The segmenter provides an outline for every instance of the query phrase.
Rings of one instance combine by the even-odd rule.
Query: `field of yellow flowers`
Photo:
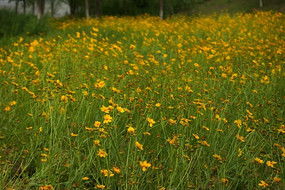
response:
[[[285,15],[281,13],[257,12],[252,14],[218,15],[193,18],[178,16],[162,21],[158,18],[149,16],[129,17],[104,17],[100,19],[55,21],[52,24],[57,28],[53,34],[29,38],[20,37],[10,45],[0,48],[0,187],[7,190],[30,189],[137,189],[141,190],[220,189],[285,189],[285,42]]]

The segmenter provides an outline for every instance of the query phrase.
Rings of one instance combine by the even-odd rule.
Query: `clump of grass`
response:
[[[1,24],[0,31],[0,39],[7,37],[9,37],[21,35],[32,35],[49,32],[48,31],[49,29],[48,18],[43,18],[39,20],[34,15],[28,14],[17,14],[14,12],[9,10],[3,9],[1,10],[0,11],[0,26]]]

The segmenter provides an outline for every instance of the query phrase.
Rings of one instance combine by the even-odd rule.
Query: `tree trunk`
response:
[[[163,19],[163,15],[164,15],[163,11],[164,3],[163,5],[163,0],[160,0],[160,8],[159,15],[161,19]]]
[[[259,5],[261,9],[263,6],[263,0],[259,0]]]
[[[35,3],[37,2],[33,2],[32,5],[32,12],[35,16],[36,13],[35,12]]]
[[[18,14],[18,10],[19,0],[16,0],[15,3],[15,10],[16,14]]]
[[[23,0],[23,13],[26,14],[26,0]]]
[[[51,10],[51,17],[54,17],[54,4],[55,4],[54,0],[50,0],[52,1],[50,2],[51,4],[51,8],[50,6]]]
[[[89,9],[89,0],[85,0],[85,15],[88,20],[90,18]]]
[[[101,0],[95,0],[95,15],[96,17],[100,17],[101,15]]]
[[[42,18],[43,14],[44,16],[45,4],[45,0],[37,0],[37,4],[38,12],[37,17],[38,19]]]

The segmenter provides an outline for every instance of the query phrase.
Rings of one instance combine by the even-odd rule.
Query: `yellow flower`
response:
[[[97,184],[96,187],[98,189],[105,189],[106,187],[106,186],[101,184]]]
[[[46,185],[39,187],[39,190],[53,190],[54,189],[52,185]]]
[[[213,157],[218,160],[221,161],[222,161],[222,157],[220,155],[216,154],[214,154]]]
[[[134,134],[135,132],[135,128],[134,128],[130,126],[129,128],[128,126],[127,132],[131,134]]]
[[[198,143],[203,144],[201,145],[208,146],[209,148],[210,144],[206,141],[198,141]]]
[[[176,120],[170,119],[168,120],[169,124],[174,125],[172,124],[176,124]]]
[[[105,114],[107,115],[104,115],[104,119],[103,123],[108,123],[112,122],[112,118],[109,114]]]
[[[71,133],[70,136],[75,137],[79,136],[77,135],[79,134]]]
[[[82,180],[84,181],[89,180],[89,177],[83,177]]]
[[[269,186],[269,184],[262,180],[261,180],[259,184],[257,184],[261,187],[265,187]]]
[[[108,155],[105,150],[101,149],[100,148],[98,152],[97,153],[97,154],[99,157],[103,157],[104,158],[108,156]]]
[[[274,161],[267,161],[266,164],[268,166],[274,168],[274,165],[278,163]]]
[[[125,109],[119,106],[116,108],[120,113],[124,113],[125,111]]]
[[[11,110],[11,107],[10,106],[6,106],[4,109],[5,112],[7,112]]]
[[[257,163],[262,164],[265,162],[259,158],[256,158],[254,159]]]
[[[153,119],[148,117],[147,120],[149,124],[150,128],[151,127],[156,123]]]
[[[201,138],[196,134],[191,134],[195,137],[194,138],[198,140],[199,139]]]
[[[100,172],[106,177],[110,177],[114,176],[113,172],[109,170],[105,169],[100,170]]]
[[[167,139],[167,141],[169,144],[174,145],[178,143],[177,141],[178,137],[177,135],[174,135],[172,139]]]
[[[277,177],[275,177],[274,176],[273,181],[277,183],[281,181],[281,178]]]
[[[242,124],[242,122],[239,118],[238,120],[235,120],[234,123],[240,128]]]
[[[121,172],[120,168],[116,167],[114,167],[112,168],[115,173],[119,174]]]
[[[68,97],[64,95],[62,96],[61,97],[61,101],[66,103],[67,101],[68,103]]]
[[[100,140],[93,140],[93,144],[97,146],[100,146]]]
[[[228,183],[230,181],[226,178],[222,178],[219,180],[223,183]]]
[[[160,103],[156,103],[155,105],[156,107],[160,107],[162,105]]]
[[[142,171],[146,171],[147,169],[147,168],[151,167],[151,164],[146,161],[140,161],[139,163],[142,170]]]
[[[138,142],[137,140],[135,143],[135,145],[139,150],[143,150],[143,145]]]
[[[101,123],[102,122],[96,121],[94,123],[94,127],[100,127]]]
[[[102,112],[107,113],[111,113],[109,112],[113,110],[113,106],[109,106],[107,107],[103,105],[100,109]]]
[[[11,106],[13,106],[17,104],[17,102],[16,101],[12,101],[8,104]]]
[[[236,137],[239,141],[244,142],[245,142],[245,137],[238,135],[236,135]]]
[[[100,79],[98,82],[93,85],[97,88],[103,88],[105,86],[105,82],[104,81],[100,81]]]

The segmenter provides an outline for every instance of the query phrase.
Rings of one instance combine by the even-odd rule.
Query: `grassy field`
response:
[[[281,13],[257,12],[252,14],[216,15],[193,18],[176,16],[162,22],[159,18],[146,16],[132,17],[105,17],[101,19],[54,21],[53,24],[57,29],[51,34],[26,38],[19,37],[12,43],[0,49],[0,187],[7,190],[30,189],[138,189],[177,190],[186,189],[285,189],[285,71],[285,15]]]

